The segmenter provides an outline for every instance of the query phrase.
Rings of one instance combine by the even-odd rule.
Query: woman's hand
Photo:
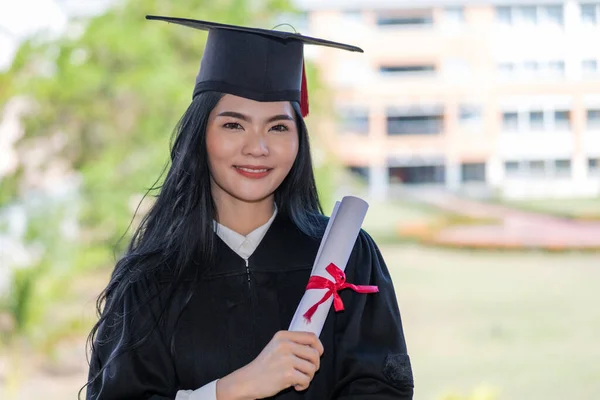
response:
[[[279,331],[256,358],[251,363],[227,376],[217,381],[217,400],[249,400],[260,399],[273,396],[283,390],[293,386],[298,392],[307,389],[316,372],[320,366],[320,358],[324,350],[320,341],[315,334],[306,332]]]

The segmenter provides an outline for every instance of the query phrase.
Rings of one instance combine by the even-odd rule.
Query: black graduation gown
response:
[[[246,266],[246,262],[218,238],[218,261],[196,285],[194,293],[177,320],[153,330],[143,345],[116,358],[88,390],[87,398],[97,400],[174,399],[178,389],[194,390],[251,362],[279,330],[287,329],[305,289],[320,242],[303,234],[284,216],[278,215]],[[389,272],[376,245],[367,233],[361,230],[346,268],[347,282],[361,285],[377,285],[380,293],[360,294],[348,289],[339,292],[346,310],[336,313],[332,306],[320,337],[325,350],[321,360],[321,366],[307,390],[299,393],[290,387],[272,398],[280,400],[302,399],[385,400],[413,399],[413,378],[397,302]],[[109,335],[113,340],[96,348],[96,353],[103,364],[141,323],[156,317],[160,296],[144,307],[144,300],[151,293],[160,293],[161,282],[146,280],[132,285],[123,302],[124,314],[135,307],[139,314],[134,320],[128,319],[116,325],[108,324],[100,329],[99,336]],[[183,307],[186,296],[180,295],[168,304],[170,308]],[[91,365],[89,375],[95,374],[97,366]]]

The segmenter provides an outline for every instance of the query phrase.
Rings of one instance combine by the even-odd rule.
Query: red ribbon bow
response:
[[[349,288],[359,293],[375,293],[379,291],[377,286],[357,285],[347,283],[345,273],[338,267],[335,264],[331,263],[326,267],[326,271],[336,280],[333,282],[321,276],[311,276],[307,285],[306,290],[315,289],[328,289],[322,299],[307,310],[303,317],[309,322],[319,306],[326,301],[333,295],[334,297],[334,308],[336,312],[344,310],[344,305],[341,298],[338,293],[341,290]]]

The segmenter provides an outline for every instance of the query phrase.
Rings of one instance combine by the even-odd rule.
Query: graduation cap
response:
[[[204,91],[215,91],[239,96],[259,101],[295,101],[300,103],[303,117],[308,114],[308,97],[303,52],[304,44],[318,45],[362,53],[362,49],[349,45],[301,35],[297,33],[246,27],[182,18],[147,15],[147,20],[160,20],[193,28],[208,31],[208,37],[204,53],[196,80],[193,97]]]

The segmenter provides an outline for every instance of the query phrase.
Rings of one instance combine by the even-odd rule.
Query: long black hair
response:
[[[132,284],[142,279],[154,280],[158,276],[170,275],[165,291],[172,297],[179,288],[184,272],[193,267],[196,280],[211,265],[215,256],[216,237],[213,228],[213,220],[216,216],[216,210],[210,187],[210,175],[206,144],[206,132],[209,115],[223,95],[215,92],[205,92],[195,97],[175,128],[170,157],[170,164],[163,185],[149,189],[159,191],[155,202],[136,230],[122,258],[117,262],[109,282],[97,299],[96,308],[99,318],[88,336],[87,343],[91,353],[89,380],[79,392],[101,377],[108,364],[117,356],[141,346],[151,333],[137,329],[136,339],[131,338],[106,360],[100,360],[95,347],[112,339],[99,337],[98,332],[103,325],[117,326],[132,315],[122,315],[124,296]],[[296,117],[299,139],[298,153],[289,173],[275,192],[275,200],[280,214],[288,218],[305,234],[316,237],[322,233],[322,209],[318,196],[311,158],[308,132],[297,103],[292,102]],[[186,305],[192,295],[195,285],[191,285],[186,297]],[[169,312],[179,313],[183,310],[169,310]],[[171,342],[171,354],[175,351]]]

